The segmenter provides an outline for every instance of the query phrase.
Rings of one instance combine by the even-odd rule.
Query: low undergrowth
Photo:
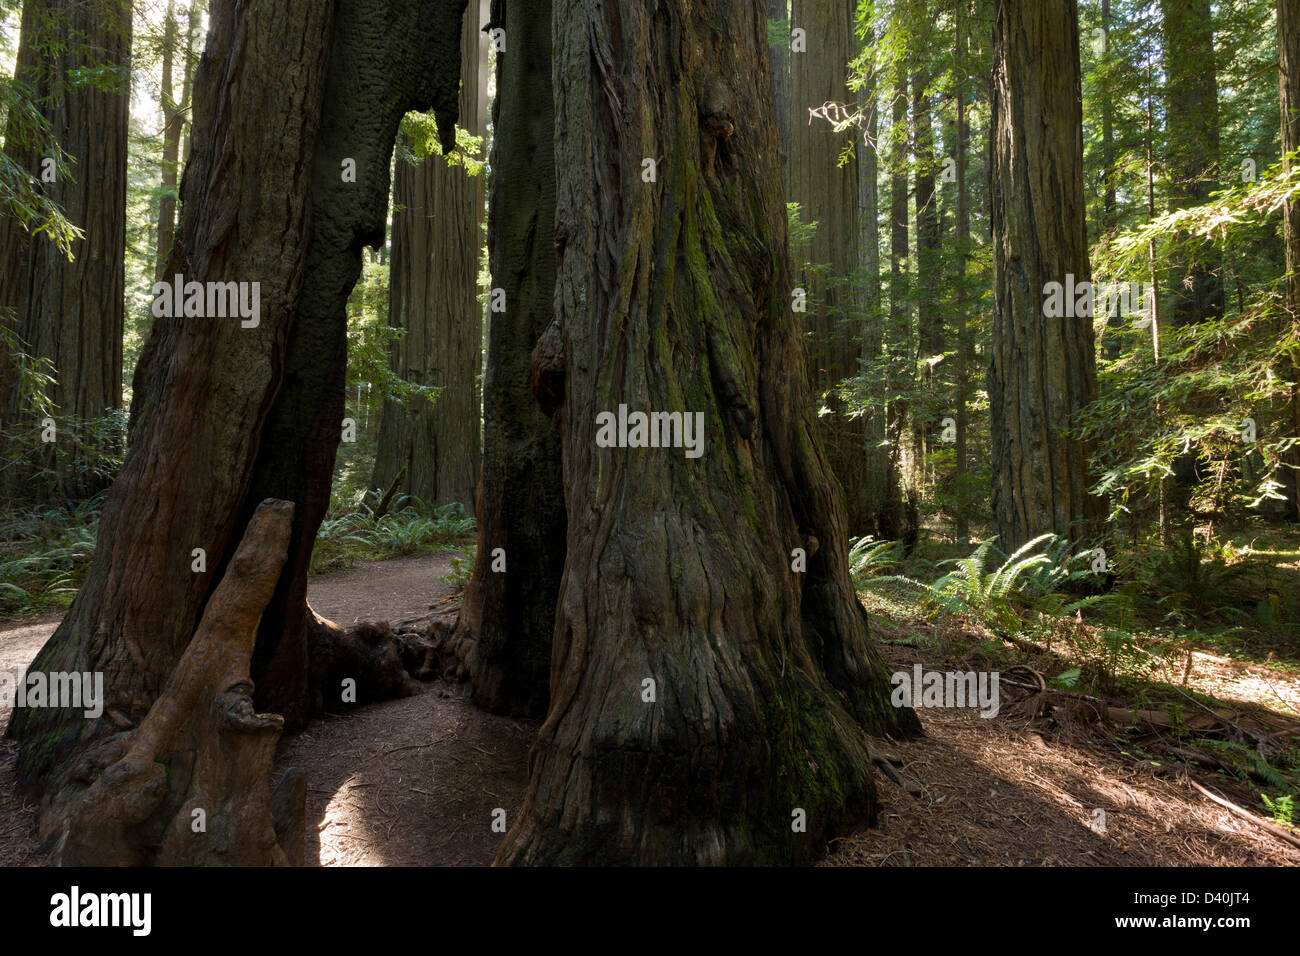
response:
[[[1130,549],[1105,561],[1095,549],[1073,549],[1058,537],[1046,534],[1008,556],[991,539],[963,549],[955,545],[930,546],[905,557],[898,543],[859,539],[850,552],[854,581],[872,616],[875,637],[894,644],[938,649],[947,657],[971,662],[972,669],[1025,670],[1043,681],[1038,722],[1055,727],[1052,705],[1080,702],[1124,717],[1124,726],[1101,722],[1112,731],[1107,742],[1125,756],[1161,768],[1173,761],[1247,782],[1255,794],[1254,812],[1289,827],[1294,824],[1294,804],[1300,783],[1300,563],[1293,552],[1257,550],[1254,542],[1207,540],[1190,532],[1168,543]]]
[[[415,497],[403,495],[394,498],[386,508],[381,508],[372,491],[350,496],[336,495],[317,535],[310,571],[317,573],[347,569],[359,561],[372,561],[452,550],[461,550],[472,544],[475,522],[459,503],[432,506]]]
[[[94,552],[104,495],[102,493],[75,506],[18,509],[0,517],[0,620],[68,607],[88,569]]]
[[[84,578],[94,556],[104,493],[74,506],[17,509],[0,517],[0,621],[67,608]],[[380,514],[374,492],[348,497],[336,496],[318,534],[311,563],[313,574],[346,569],[361,561],[373,561],[452,550],[468,551],[469,556],[453,559],[453,577],[464,579],[472,562],[474,521],[458,503],[435,507],[410,496],[396,496]]]

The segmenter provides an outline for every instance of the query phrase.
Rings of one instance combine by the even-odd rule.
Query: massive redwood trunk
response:
[[[47,156],[17,135],[17,124],[12,118],[5,151],[40,183],[46,194],[85,235],[73,243],[71,261],[46,236],[28,234],[12,215],[0,216],[0,319],[7,310],[27,354],[51,361],[57,381],[50,390],[65,444],[73,438],[80,419],[97,418],[121,404],[126,175],[129,87],[130,5],[123,0],[97,0],[94,4],[64,0],[25,0],[15,73],[71,162],[70,175],[48,178]],[[37,432],[41,426],[21,404],[19,383],[0,372],[0,426],[22,423]],[[60,491],[69,496],[86,496],[102,487],[100,480],[79,475],[76,469],[59,476]],[[30,469],[9,467],[0,474],[6,496],[30,496]],[[47,466],[53,464],[52,449],[36,445]],[[4,452],[5,460],[25,452]]]
[[[83,745],[143,717],[191,639],[202,610],[258,502],[273,497],[295,503],[287,560],[262,620],[252,666],[259,708],[284,714],[288,726],[301,725],[310,709],[306,572],[314,536],[325,510],[343,411],[346,300],[359,271],[361,247],[384,240],[391,152],[398,123],[407,109],[435,109],[446,147],[455,118],[461,0],[223,0],[213,4],[210,33],[196,82],[193,153],[182,185],[183,218],[167,274],[197,281],[259,283],[260,314],[254,327],[237,318],[158,318],[136,372],[130,451],[105,506],[96,558],[70,611],[32,665],[36,671],[103,671],[108,698],[104,718],[91,722],[55,709],[15,711],[8,733],[21,741],[19,772],[27,783],[58,787],[57,768]],[[197,564],[192,549],[204,549],[205,562]]]
[[[557,137],[556,321],[535,350],[533,378],[541,398],[558,397],[569,536],[552,653],[550,708],[531,757],[526,804],[498,852],[501,863],[786,863],[818,856],[831,836],[876,812],[867,730],[904,732],[918,728],[914,713],[890,706],[888,678],[867,637],[866,618],[849,582],[844,511],[809,409],[798,314],[790,309],[793,288],[762,4],[748,0],[672,0],[649,8],[639,0],[556,0],[553,43]],[[697,458],[679,430],[667,447],[606,447],[611,431],[601,413],[618,414],[672,412],[702,420]]]
[[[1077,9],[1074,0],[1000,0],[995,21],[991,193],[994,252],[994,305],[992,358],[989,376],[993,454],[993,515],[1001,549],[1009,551],[1048,531],[1077,540],[1097,530],[1101,501],[1089,494],[1089,446],[1069,433],[1080,410],[1097,396],[1092,313],[1080,314],[1075,296],[1065,295],[1061,316],[1047,315],[1047,283],[1074,286],[1090,281],[1082,166],[1083,153]]]
[[[551,320],[555,290],[555,206],[554,111],[551,80],[551,0],[505,4],[504,20],[488,26],[506,30],[506,51],[497,54],[497,93],[493,107],[494,132],[489,209],[489,253],[494,297],[500,293],[504,311],[490,311],[483,408],[484,442],[478,518],[478,544],[475,568],[465,590],[455,642],[470,671],[475,703],[495,712],[539,717],[546,712],[551,638],[565,550],[566,521],[559,440],[548,413],[538,408],[529,390],[531,351]]]

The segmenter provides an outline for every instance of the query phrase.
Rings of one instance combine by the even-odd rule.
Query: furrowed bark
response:
[[[555,198],[554,113],[551,79],[551,5],[549,1],[505,4],[506,52],[498,54],[489,217],[489,253],[493,288],[503,291],[506,311],[488,314],[488,349],[484,386],[484,449],[478,506],[478,545],[474,570],[465,590],[454,642],[471,675],[475,702],[490,711],[520,716],[542,716],[547,708],[550,652],[559,584],[564,563],[566,518],[559,441],[548,410],[539,409],[529,389],[532,350],[551,321],[555,287]]]
[[[499,863],[766,863],[810,859],[847,825],[872,818],[876,806],[865,730],[905,733],[919,728],[913,712],[890,705],[888,678],[867,637],[865,615],[849,583],[844,509],[809,408],[798,317],[791,309],[791,272],[762,6],[740,0],[660,4],[652,14],[636,0],[602,4],[560,0],[555,9],[555,82],[557,138],[557,321],[534,355],[553,381],[563,369],[562,435],[568,542],[552,659],[550,708],[530,760],[530,783],[523,810],[498,853]],[[622,403],[634,410],[703,414],[703,454],[692,459],[683,448],[597,447],[597,415]],[[807,572],[792,571],[794,548],[807,549]],[[656,159],[654,179],[643,180],[644,159]]]
[[[444,156],[429,155],[418,167],[401,161],[396,164],[393,193],[389,324],[406,332],[392,347],[389,364],[397,376],[420,385],[442,387],[435,401],[384,402],[372,486],[385,489],[404,468],[401,490],[433,505],[459,502],[472,514],[480,461],[480,406],[478,384],[482,363],[482,313],[478,284],[484,177],[468,175],[463,166],[450,164]],[[461,41],[463,79],[459,96],[460,127],[480,136],[478,73],[481,34],[476,10],[464,18]]]
[[[1074,300],[1059,319],[1045,315],[1046,283],[1090,282],[1082,172],[1083,155],[1077,9],[1074,0],[1006,0],[998,5],[994,37],[995,50],[991,190],[994,255],[993,345],[989,381],[993,451],[993,513],[1000,546],[1007,553],[1042,533],[1053,532],[1077,541],[1097,531],[1101,513],[1101,500],[1088,494],[1090,447],[1070,434],[1079,411],[1097,396],[1092,315],[1072,315]]]
[[[28,234],[13,215],[0,215],[0,322],[8,309],[23,351],[53,364],[56,381],[49,389],[63,443],[69,441],[80,420],[97,418],[122,405],[122,350],[129,80],[126,74],[131,42],[131,7],[123,0],[73,3],[68,0],[26,0],[14,79],[28,87],[34,108],[47,120],[54,138],[71,160],[70,175],[45,181],[47,157],[21,141],[12,117],[6,141],[7,154],[41,183],[44,190],[85,237],[73,241],[70,261],[47,236]],[[20,401],[20,387],[6,356],[0,358],[0,427],[42,428]],[[11,465],[0,472],[0,491],[15,501],[32,497],[31,477],[36,461],[15,465],[0,439],[0,459]],[[70,497],[88,497],[103,488],[103,480],[77,473],[58,476],[58,491]],[[52,450],[42,444],[39,453],[53,466]]]

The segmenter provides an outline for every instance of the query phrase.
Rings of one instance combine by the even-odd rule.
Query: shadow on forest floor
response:
[[[917,795],[877,776],[881,810],[877,828],[838,839],[821,865],[1300,865],[1300,852],[1197,794],[1183,778],[1180,766],[1155,766],[1093,740],[1041,732],[1008,715],[983,720],[975,711],[926,709],[920,713],[928,736],[891,745]],[[491,827],[498,807],[512,824],[526,786],[526,757],[539,724],[487,715],[465,699],[465,689],[429,683],[419,695],[360,708],[346,716],[326,717],[282,742],[276,768],[302,767],[308,776],[308,860],[311,865],[481,865],[490,863],[502,836]],[[377,563],[311,579],[312,605],[337,621],[428,616],[431,601],[451,592],[438,578],[446,569],[446,555]],[[42,865],[33,828],[35,808],[19,804],[12,791],[12,746],[0,751],[0,865]],[[1296,676],[1197,653],[1197,673],[1222,668],[1221,681],[1262,681],[1286,699],[1300,700],[1300,682]],[[0,633],[0,667],[24,668],[57,623],[57,615]],[[916,661],[931,669],[969,669],[939,647],[882,645],[890,670],[909,670]],[[873,614],[873,632],[880,638],[913,637],[932,628],[917,620],[884,621]],[[1253,807],[1247,786],[1200,770],[1198,775],[1240,805]],[[1096,809],[1105,811],[1106,833],[1092,830]]]

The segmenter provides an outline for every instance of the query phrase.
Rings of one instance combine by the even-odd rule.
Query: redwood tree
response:
[[[457,647],[470,672],[475,702],[495,712],[542,717],[547,708],[550,652],[560,578],[564,564],[566,520],[559,439],[548,412],[538,407],[529,389],[531,352],[551,321],[555,291],[555,162],[553,148],[555,114],[551,81],[551,0],[504,4],[503,20],[490,22],[487,28],[505,30],[505,50],[497,54],[497,95],[494,101],[488,236],[493,295],[500,291],[505,311],[488,313],[488,340],[483,403],[484,441],[479,501],[476,563],[465,591],[455,636]]]
[[[1282,152],[1286,158],[1300,147],[1300,12],[1290,0],[1277,0],[1277,22]],[[1286,272],[1286,305],[1293,328],[1300,327],[1300,202],[1293,199],[1285,205],[1283,219]],[[1288,456],[1288,464],[1294,471],[1284,480],[1290,488],[1295,516],[1300,516],[1300,450],[1293,450]],[[1291,397],[1291,426],[1295,435],[1300,435],[1300,385],[1293,385]],[[1292,382],[1300,382],[1300,362],[1293,358],[1291,365]],[[1284,169],[1289,172],[1295,164],[1293,160],[1284,160]]]
[[[1083,148],[1077,7],[1074,0],[1000,0],[994,28],[994,92],[992,106],[991,204],[994,251],[994,306],[989,384],[993,454],[993,513],[1000,547],[1008,551],[1047,531],[1078,539],[1096,530],[1100,501],[1089,493],[1089,447],[1071,434],[1078,413],[1097,393],[1092,317],[1067,307],[1061,317],[1049,317],[1044,305],[1047,283],[1090,282],[1083,183]]]
[[[1167,151],[1172,209],[1204,204],[1218,187],[1214,170],[1219,160],[1220,125],[1211,0],[1161,0],[1167,109]],[[1201,253],[1180,263],[1171,279],[1168,317],[1174,326],[1203,321],[1224,314],[1224,292],[1220,261]]]
[[[799,203],[802,220],[818,224],[805,254],[812,265],[826,268],[824,276],[805,271],[798,279],[813,302],[805,316],[809,340],[809,371],[814,405],[831,409],[820,420],[832,470],[843,488],[850,531],[860,534],[872,530],[873,504],[868,471],[868,434],[866,417],[848,418],[833,391],[844,379],[858,374],[864,331],[861,325],[861,300],[847,280],[859,269],[859,160],[856,150],[845,154],[845,147],[851,145],[850,134],[835,131],[827,116],[811,114],[831,103],[852,110],[855,98],[847,87],[848,63],[855,56],[855,0],[793,0],[791,25],[806,31],[807,51],[789,53],[792,109],[791,137],[787,147],[790,168],[788,200]]]
[[[177,18],[174,0],[169,0],[165,16],[162,55],[162,80],[160,90],[163,141],[159,206],[156,228],[156,259],[155,278],[163,280],[175,235],[176,191],[179,176],[182,133],[187,123],[191,100],[195,56],[194,48],[200,13],[198,0],[190,0],[185,15],[185,28]],[[181,90],[179,100],[175,96],[177,67],[179,69]]]
[[[938,181],[939,164],[936,158],[929,71],[918,57],[918,48],[928,44],[930,33],[924,28],[921,35],[914,39],[911,52],[916,61],[911,88],[914,155],[916,256],[917,262],[917,366],[922,386],[928,393],[935,390],[934,366],[928,360],[945,351],[942,336],[943,323],[940,309],[942,224],[939,210]],[[924,484],[937,424],[930,408],[918,408],[914,413],[912,425],[913,453],[912,457],[913,481],[919,488]],[[921,11],[923,15],[927,12],[923,4]]]
[[[914,713],[890,706],[888,678],[867,637],[866,618],[849,581],[844,509],[819,441],[807,393],[776,139],[763,4],[750,0],[670,0],[650,8],[639,0],[555,0],[554,53],[557,204],[555,321],[534,351],[533,381],[544,401],[558,395],[568,529],[566,558],[555,622],[549,711],[530,759],[530,782],[524,806],[498,853],[499,863],[754,863],[803,861],[823,852],[826,840],[877,809],[866,730],[905,732],[918,727]],[[620,407],[703,417],[702,454],[692,458],[684,447],[611,447],[597,444],[599,415]]]
[[[479,467],[480,409],[478,382],[482,361],[482,308],[478,286],[483,190],[483,177],[468,175],[463,165],[450,163],[444,155],[430,155],[417,165],[398,160],[394,175],[389,324],[405,332],[392,346],[390,364],[395,374],[409,382],[442,388],[435,401],[384,402],[372,485],[386,490],[402,475],[397,488],[433,504],[459,502],[472,512]],[[476,136],[482,133],[478,115],[480,31],[476,16],[466,16],[461,33],[462,79],[459,104],[460,126]]]
[[[306,574],[314,536],[325,511],[343,412],[347,298],[360,270],[361,246],[382,243],[386,220],[390,158],[398,122],[408,109],[434,109],[448,149],[456,110],[461,0],[217,0],[195,86],[193,150],[182,188],[183,216],[167,273],[192,281],[259,282],[260,316],[255,328],[230,318],[158,318],[135,373],[130,451],[105,504],[94,562],[70,610],[31,667],[38,671],[103,671],[107,697],[104,716],[96,721],[59,709],[16,709],[7,732],[20,741],[19,770],[24,782],[57,789],[86,765],[67,761],[142,719],[192,637],[197,621],[258,503],[272,497],[296,504],[287,561],[262,619],[252,665],[258,708],[284,714],[288,726],[300,726],[311,711]]]
[[[23,348],[30,356],[50,361],[56,379],[49,396],[61,415],[71,417],[65,428],[75,428],[77,419],[97,418],[121,404],[126,178],[131,10],[126,0],[25,0],[14,80],[22,85],[71,163],[70,176],[52,175],[51,158],[15,134],[18,117],[11,117],[6,149],[12,159],[30,173],[84,236],[73,243],[69,259],[46,236],[30,235],[13,216],[0,217],[0,315],[8,311]],[[0,425],[13,425],[28,416],[21,404],[19,382],[9,380],[6,394],[0,395]],[[61,475],[64,492],[73,496],[93,493],[93,485]],[[6,484],[8,493],[23,494],[23,477],[11,469]],[[26,421],[35,432],[41,425]]]

